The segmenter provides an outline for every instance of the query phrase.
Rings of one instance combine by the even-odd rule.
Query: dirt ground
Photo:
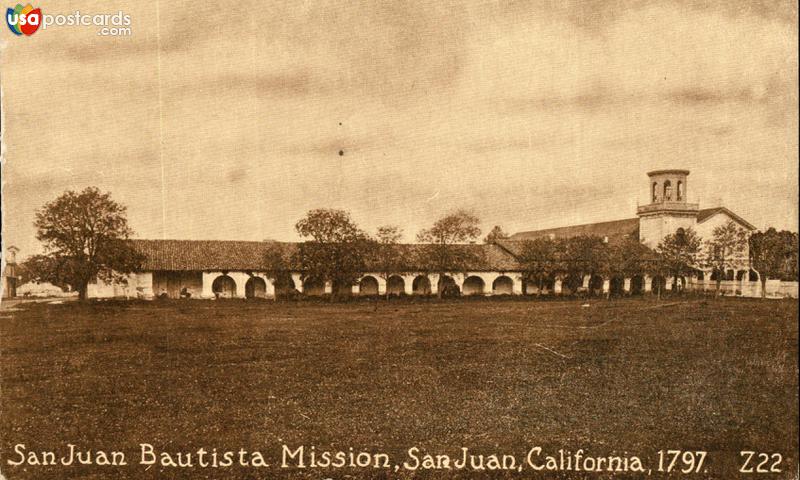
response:
[[[759,478],[792,478],[798,469],[798,311],[796,302],[749,299],[625,300],[583,302],[571,300],[454,301],[432,302],[280,303],[249,301],[194,301],[21,304],[0,313],[1,392],[0,469],[7,479],[78,478],[477,478],[610,478],[612,474],[565,471],[497,471],[360,468],[281,468],[282,445],[337,451],[385,452],[396,466],[408,459],[408,448],[460,458],[462,447],[484,455],[509,452],[523,461],[535,445],[548,452],[585,450],[585,455],[638,455],[657,479],[659,450],[677,449],[708,452],[701,470],[684,478],[754,478],[739,472],[743,465],[742,450],[781,454],[780,473],[755,475]],[[265,453],[269,468],[140,466],[140,443],[152,444],[156,452],[196,452],[198,448]],[[29,463],[29,452],[54,451],[58,457],[68,453],[68,443],[84,451],[124,451],[129,465],[40,466]],[[14,450],[24,443],[23,456]]]

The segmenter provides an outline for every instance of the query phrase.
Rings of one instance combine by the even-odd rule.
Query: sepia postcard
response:
[[[542,479],[798,479],[798,3],[791,0],[517,0],[257,1],[10,0],[0,7],[0,130],[2,170],[2,276],[0,307],[0,479]]]

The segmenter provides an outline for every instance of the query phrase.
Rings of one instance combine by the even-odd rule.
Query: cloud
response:
[[[144,2],[123,7],[135,20],[131,38],[103,38],[90,31],[52,29],[20,42],[10,38],[3,53],[4,106],[10,123],[4,134],[10,152],[3,178],[10,183],[12,238],[15,243],[32,245],[29,216],[39,202],[85,182],[100,183],[129,205],[133,226],[141,236],[293,239],[292,225],[307,209],[329,204],[350,209],[365,228],[397,222],[412,235],[450,207],[475,207],[489,224],[501,223],[510,231],[631,216],[638,198],[646,198],[646,171],[663,166],[692,169],[692,192],[706,200],[717,196],[752,221],[796,228],[796,186],[797,63],[796,5],[713,1],[419,2],[345,3],[333,0],[316,2],[222,3],[203,5],[181,1],[161,10],[158,33],[153,6]],[[231,12],[250,12],[234,25],[228,21]],[[96,3],[92,10],[117,8]],[[738,195],[756,189],[760,195]]]
[[[690,14],[695,13],[705,13],[723,16],[729,19],[750,18],[761,21],[775,21],[790,25],[797,22],[797,2],[790,0],[754,0],[746,2],[732,2],[727,0],[565,0],[558,2],[530,2],[523,0],[512,0],[507,2],[485,3],[481,13],[494,13],[507,20],[524,23],[534,18],[544,19],[549,22],[556,21],[568,22],[573,26],[600,34],[607,27],[629,12],[657,6]]]

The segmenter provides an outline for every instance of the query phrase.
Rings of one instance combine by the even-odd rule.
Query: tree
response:
[[[800,280],[800,274],[798,260],[798,232],[781,231],[780,233],[784,242],[784,265],[783,272],[780,278],[786,281],[796,281]]]
[[[264,254],[264,262],[265,270],[267,275],[273,283],[275,292],[275,298],[278,299],[283,294],[288,293],[292,290],[293,282],[291,275],[291,259],[282,245],[271,240]]]
[[[372,244],[373,246],[371,258],[371,263],[380,276],[387,282],[392,275],[404,273],[404,270],[408,267],[407,262],[404,258],[400,249],[399,242],[402,238],[402,231],[399,227],[391,225],[386,225],[378,228],[376,236]],[[389,294],[387,288],[386,297],[388,298]]]
[[[744,251],[747,246],[747,232],[735,223],[730,221],[713,229],[712,235],[712,239],[705,242],[706,248],[706,266],[712,269],[716,275],[716,288],[715,295],[719,297],[722,277],[728,269],[735,268],[741,265],[744,255]]]
[[[564,245],[564,271],[572,276],[576,276],[582,279],[586,276],[592,276],[598,274],[603,275],[607,275],[609,268],[609,249],[607,244],[600,237],[592,235],[580,235],[567,239]]]
[[[639,241],[637,237],[625,237],[622,241],[613,245],[611,249],[611,260],[615,268],[614,273],[618,274],[624,277],[631,278],[638,275],[644,275],[650,271],[650,265],[655,259],[655,252],[651,249]]]
[[[324,282],[330,282],[337,287],[352,286],[365,271],[368,252],[368,235],[356,226],[347,211],[333,209],[316,209],[308,212],[295,226],[296,230],[301,237],[310,238],[299,245],[295,260],[304,272],[304,281],[310,278]]]
[[[602,270],[606,270],[608,275],[612,277],[616,275],[625,278],[632,278],[639,275],[644,275],[652,272],[655,259],[655,252],[640,242],[636,236],[625,236],[619,241],[609,245],[608,248],[606,264]]]
[[[508,239],[509,235],[497,224],[487,235],[484,239],[484,243],[491,244],[495,243],[499,240]]]
[[[698,264],[698,255],[701,249],[702,241],[693,229],[678,229],[675,233],[665,236],[659,244],[656,249],[662,263],[665,271],[669,275],[678,278],[682,276],[692,274]]]
[[[761,283],[762,298],[766,297],[766,282],[768,278],[792,280],[797,280],[798,242],[797,233],[786,231],[778,231],[772,227],[765,231],[752,234],[749,239],[749,247],[751,267],[758,272]]]
[[[541,237],[530,240],[524,240],[519,255],[519,261],[524,271],[526,278],[537,282],[538,286],[538,296],[541,296],[545,278],[552,276],[564,269],[561,259],[562,255],[562,242],[545,237]]]
[[[88,187],[80,192],[68,191],[37,210],[34,225],[37,230],[36,238],[44,244],[45,253],[31,258],[26,264],[33,280],[50,282],[56,285],[69,285],[78,291],[80,300],[86,300],[88,284],[95,278],[108,282],[125,282],[125,274],[131,273],[141,265],[143,257],[126,241],[132,233],[126,219],[126,207],[111,199],[110,193],[101,193],[96,187]]]
[[[419,247],[418,262],[424,269],[439,274],[440,278],[448,273],[465,273],[471,266],[473,267],[483,260],[481,255],[482,251],[465,244],[476,240],[480,236],[479,219],[473,214],[463,210],[458,210],[437,220],[431,228],[423,230],[417,235],[418,242],[424,244]],[[444,295],[441,288],[437,292],[439,299]]]
[[[18,266],[18,276],[22,284],[32,281],[41,282],[48,282],[64,290],[73,288],[70,280],[74,275],[71,271],[73,268],[73,262],[69,261],[67,257],[58,257],[50,255],[39,254],[30,256]]]

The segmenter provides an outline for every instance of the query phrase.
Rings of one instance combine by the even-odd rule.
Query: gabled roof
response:
[[[616,241],[628,236],[633,236],[638,237],[639,222],[638,218],[626,219],[588,224],[554,228],[540,230],[519,232],[511,236],[508,240],[519,241],[552,236],[554,238],[569,238],[584,235],[589,235],[601,237],[608,237],[610,242]]]
[[[471,247],[481,248],[482,252],[483,264],[474,268],[474,270],[491,271],[501,271],[501,272],[518,270],[520,266],[515,257],[509,252],[498,245],[494,244],[477,244]]]
[[[745,220],[728,209],[724,207],[716,207],[712,208],[702,209],[698,211],[697,223],[702,223],[710,218],[714,215],[718,213],[722,213],[726,214],[747,228],[751,230],[756,230],[757,228]]]
[[[509,236],[510,241],[519,241],[551,236],[555,238],[569,238],[582,235],[590,235],[609,238],[609,242],[615,242],[627,236],[638,237],[639,223],[639,217],[627,219],[547,229],[521,232]],[[702,223],[718,213],[726,214],[750,230],[755,230],[757,228],[725,207],[717,207],[698,210],[697,223]]]
[[[149,240],[137,239],[130,240],[135,250],[144,255],[143,271],[256,271],[265,269],[265,256],[270,249],[277,247],[283,250],[284,256],[289,262],[299,247],[299,243],[247,241],[195,240]],[[515,258],[508,252],[499,246],[491,244],[466,244],[459,247],[473,251],[480,260],[476,265],[471,265],[469,271],[513,271],[519,268]],[[416,264],[417,255],[423,246],[419,244],[399,244],[400,257],[408,262],[406,269],[414,271],[421,269]],[[299,265],[288,265],[292,270],[299,270]]]

